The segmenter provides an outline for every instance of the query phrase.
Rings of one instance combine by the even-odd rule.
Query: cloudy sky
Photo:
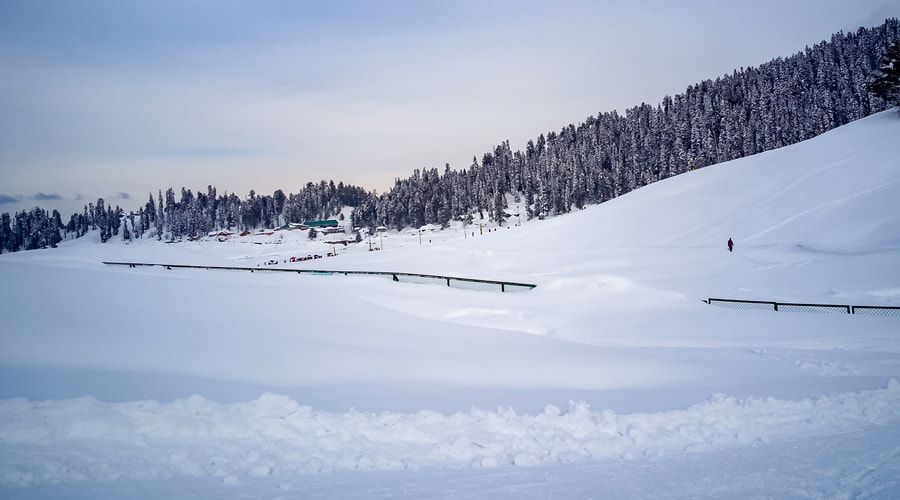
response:
[[[0,8],[0,213],[34,207],[59,208],[65,217],[99,196],[130,211],[145,203],[149,194],[168,187],[204,190],[209,184],[244,197],[251,190],[297,192],[306,182],[330,179],[382,191],[417,168],[464,168],[505,139],[520,150],[528,139],[596,114],[658,101],[702,80],[792,54],[835,33],[879,25],[888,17],[900,17],[900,3],[895,0],[764,0],[734,2],[719,0],[544,1],[316,0],[151,0],[2,0]]]

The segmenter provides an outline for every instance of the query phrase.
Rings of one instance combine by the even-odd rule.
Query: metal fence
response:
[[[900,316],[900,306],[875,306],[867,305],[863,306],[851,305],[800,303],[789,303],[769,301],[743,300],[735,299],[709,298],[705,302],[711,305],[735,309],[750,310],[762,310],[796,312],[804,312],[852,314],[888,316]]]
[[[900,307],[884,306],[851,306],[853,314],[883,316],[900,316]]]
[[[462,289],[509,292],[526,291],[535,288],[535,284],[504,281],[411,273],[376,271],[313,270],[309,269],[296,269],[273,267],[256,267],[212,266],[171,264],[124,262],[104,262],[102,264],[126,266],[133,268],[140,266],[161,267],[168,269],[192,269],[225,270],[260,272],[282,272],[317,275],[369,275],[386,277],[398,282],[433,284]]]

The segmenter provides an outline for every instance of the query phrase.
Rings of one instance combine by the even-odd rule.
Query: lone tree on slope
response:
[[[882,58],[881,65],[879,69],[875,71],[875,77],[869,85],[870,92],[883,99],[888,103],[895,106],[900,106],[900,39],[892,43],[887,49]]]

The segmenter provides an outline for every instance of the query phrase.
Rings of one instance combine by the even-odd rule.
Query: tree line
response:
[[[643,103],[620,114],[615,111],[592,116],[578,126],[571,124],[528,142],[524,150],[513,151],[505,141],[461,171],[416,170],[410,178],[397,180],[390,191],[368,200],[354,212],[354,224],[361,226],[416,227],[428,223],[445,225],[453,218],[478,212],[498,222],[504,221],[507,195],[524,199],[527,218],[552,216],[610,199],[640,187],[683,172],[800,142],[898,103],[889,92],[879,92],[876,83],[900,66],[889,49],[900,37],[900,21],[891,18],[879,27],[837,34],[788,58],[779,58],[755,68],[742,68],[728,75],[689,86],[684,93],[666,97],[656,106]],[[889,77],[885,87],[896,89],[900,83]]]
[[[124,239],[151,237],[170,241],[203,236],[217,230],[251,230],[311,219],[334,217],[344,207],[353,207],[352,224],[357,227],[385,226],[396,229],[433,224],[445,227],[453,220],[471,220],[476,216],[502,224],[508,217],[508,197],[524,202],[526,219],[550,217],[605,201],[653,182],[694,169],[793,144],[900,103],[900,21],[892,17],[879,26],[850,33],[838,32],[829,39],[790,56],[692,85],[680,94],[665,97],[656,106],[644,103],[626,110],[601,113],[528,141],[524,150],[513,150],[505,140],[461,170],[415,169],[409,178],[395,180],[393,188],[381,194],[333,181],[306,184],[297,194],[276,190],[271,196],[251,192],[243,200],[234,193],[218,195],[214,186],[195,193],[183,187],[178,194],[171,188],[149,196],[148,203],[126,215],[119,207],[112,208],[99,199],[71,217],[65,225],[57,210],[49,214],[40,208],[0,217],[0,252],[56,246],[63,238],[75,238],[99,229],[101,242],[120,235]]]

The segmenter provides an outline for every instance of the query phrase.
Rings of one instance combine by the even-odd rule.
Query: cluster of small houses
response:
[[[324,234],[343,233],[344,229],[339,224],[337,220],[321,220],[319,221],[306,221],[303,223],[289,223],[270,231],[261,231],[254,233],[247,230],[241,232],[237,235],[242,237],[258,235],[271,236],[277,231],[305,230],[314,229]],[[229,231],[217,231],[209,234],[209,237],[214,237],[220,242],[226,242],[236,234]],[[297,257],[293,256],[288,259],[285,259],[283,263],[292,262],[301,262],[323,258],[323,256],[318,254],[312,254],[305,256]],[[276,265],[280,262],[273,259],[265,262],[265,265]],[[332,257],[334,253],[328,253],[327,256]]]
[[[287,223],[282,226],[270,231],[261,231],[256,233],[246,230],[238,234],[242,237],[256,235],[261,235],[272,236],[276,231],[289,230],[304,230],[315,229],[324,234],[343,233],[344,229],[340,227],[337,220],[329,219],[330,220],[307,221],[300,223]],[[213,232],[208,235],[214,237],[220,242],[224,242],[234,236],[234,232],[224,231]]]
[[[317,254],[313,255],[308,255],[304,257],[291,257],[283,261],[283,263],[291,262],[292,263],[297,262],[301,262],[309,260],[320,259],[324,256]],[[268,261],[267,260],[266,265],[276,265],[280,263],[276,260],[272,259]],[[330,252],[328,255],[330,257],[334,255]]]
[[[256,235],[269,236],[274,235],[276,231],[307,230],[313,229],[320,233],[325,235],[338,233],[343,234],[346,232],[344,227],[340,226],[337,220],[330,219],[326,220],[309,220],[302,223],[287,223],[279,227],[272,230],[266,231],[261,230],[256,233],[246,230],[238,234],[242,237]],[[413,235],[434,232],[440,230],[442,227],[431,224],[427,224],[416,230],[408,230],[407,233]],[[214,237],[220,242],[225,242],[234,236],[234,233],[228,231],[210,232],[209,237]],[[347,245],[353,241],[345,240],[326,241],[325,243],[334,245],[338,244]],[[376,227],[376,233],[382,233],[386,232],[387,228],[383,226]],[[479,224],[479,233],[483,232],[483,227]],[[519,216],[519,214],[511,214],[510,216]],[[487,230],[489,231],[498,229],[496,228]],[[474,237],[475,233],[473,230],[472,234]]]

